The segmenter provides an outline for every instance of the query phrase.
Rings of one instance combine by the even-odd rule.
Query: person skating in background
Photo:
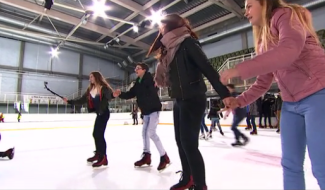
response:
[[[214,102],[211,106],[210,110],[208,114],[208,118],[211,120],[211,124],[209,134],[209,138],[212,138],[212,133],[215,129],[217,124],[220,133],[221,135],[225,135],[224,134],[222,130],[220,122],[220,118],[223,118],[223,114],[222,113],[219,105],[217,101],[214,101]]]
[[[247,108],[236,108],[233,112],[233,119],[231,127],[231,129],[234,133],[235,137],[235,142],[230,145],[235,146],[241,146],[245,145],[249,142],[249,138],[239,131],[238,127],[241,121],[243,121],[247,114],[246,109]],[[237,97],[239,94],[236,92],[234,84],[226,84],[227,87],[233,97]],[[226,118],[229,114],[229,111],[227,111],[226,116]],[[240,139],[243,139],[243,142],[240,141]]]
[[[92,166],[95,167],[107,166],[108,164],[106,152],[107,147],[105,137],[105,132],[108,121],[110,117],[109,103],[113,96],[113,90],[106,80],[100,72],[94,71],[89,76],[89,80],[90,84],[85,93],[80,98],[69,100],[64,97],[64,101],[72,105],[81,105],[87,103],[88,112],[90,113],[95,112],[97,115],[94,126],[93,135],[95,143],[96,150],[95,151],[95,155],[87,160],[87,162],[93,163]]]
[[[134,108],[132,112],[131,113],[133,121],[133,125],[138,125],[138,112],[137,108]]]
[[[0,158],[5,158],[6,157],[10,159],[10,160],[14,158],[15,150],[14,148],[11,148],[9,149],[4,152],[0,152]],[[1,132],[0,134],[0,142],[1,140]]]
[[[160,162],[157,168],[160,171],[166,168],[170,164],[170,160],[167,154],[157,133],[157,129],[159,121],[159,116],[162,106],[158,94],[158,89],[155,85],[153,78],[149,70],[149,66],[143,63],[138,63],[136,66],[135,71],[138,77],[137,78],[134,86],[130,90],[126,92],[122,92],[118,89],[113,95],[122,99],[130,99],[136,97],[138,106],[141,110],[141,114],[143,114],[143,127],[142,131],[143,143],[143,153],[142,158],[134,163],[135,167],[140,167],[144,165],[150,165],[151,163],[150,138],[153,141],[160,155]]]
[[[277,123],[277,127],[276,125],[277,131],[275,132],[280,133],[280,128],[281,112],[283,102],[281,97],[281,93],[279,89],[278,94],[278,98],[277,96],[275,104],[276,112],[275,114],[278,122]]]
[[[3,122],[4,124],[4,114],[2,113],[0,113],[0,122]]]
[[[18,112],[18,114],[17,119],[19,123],[21,119],[21,112]]]
[[[207,109],[205,109],[205,111],[203,115],[200,128],[201,132],[200,140],[201,138],[201,140],[205,139],[203,140],[208,140],[210,135],[209,132],[208,127],[207,127],[205,122],[205,118],[207,114]]]
[[[249,105],[245,107],[246,109],[246,125],[247,125],[245,129],[246,130],[251,130],[252,128],[252,126],[250,122],[251,118],[250,120],[250,109]]]
[[[255,120],[256,120],[256,116],[257,118],[259,114],[257,101],[253,101],[255,102],[251,103],[249,107],[250,108],[249,112],[250,110],[250,122],[253,127],[253,130],[249,133],[252,135],[257,135],[257,128]]]

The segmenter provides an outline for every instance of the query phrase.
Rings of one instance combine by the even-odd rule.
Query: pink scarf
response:
[[[155,80],[156,84],[160,87],[167,87],[170,85],[168,73],[169,68],[169,64],[171,63],[174,58],[175,54],[179,48],[180,44],[188,37],[190,37],[190,32],[188,28],[184,26],[173,30],[167,33],[162,37],[161,42],[165,48],[165,51],[160,59],[156,69]]]

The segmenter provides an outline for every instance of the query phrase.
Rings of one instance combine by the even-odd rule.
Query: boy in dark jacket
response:
[[[158,88],[156,88],[153,78],[150,72],[148,72],[149,66],[143,63],[138,63],[135,69],[135,71],[138,77],[135,84],[129,91],[125,92],[120,92],[118,89],[113,95],[122,99],[130,99],[136,97],[137,104],[140,109],[143,116],[143,129],[142,133],[144,146],[144,150],[142,159],[134,163],[134,165],[139,167],[143,165],[151,165],[150,138],[154,142],[160,154],[160,163],[157,169],[160,171],[166,168],[170,161],[168,156],[161,142],[159,137],[156,132],[157,127],[159,122],[159,113],[162,107],[158,94]]]

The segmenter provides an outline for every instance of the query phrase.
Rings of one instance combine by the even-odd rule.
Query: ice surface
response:
[[[11,125],[21,125],[31,129],[27,130],[1,131],[2,139],[0,146],[0,151],[15,146],[16,150],[15,158],[9,162],[5,159],[0,160],[0,189],[138,189],[167,189],[179,180],[179,174],[174,173],[181,169],[176,144],[174,138],[173,126],[167,125],[158,126],[158,133],[172,162],[171,166],[161,173],[156,170],[159,160],[159,154],[151,141],[152,161],[152,167],[138,169],[133,166],[134,162],[139,159],[142,153],[142,125],[116,126],[109,124],[106,131],[107,151],[109,163],[108,168],[95,170],[86,163],[86,159],[93,155],[94,145],[92,134],[92,127],[93,121],[86,122],[55,122],[47,123],[43,122],[11,124],[1,123],[0,127]],[[282,170],[280,166],[280,158],[281,154],[279,134],[272,130],[260,130],[258,136],[251,136],[251,143],[244,148],[234,148],[229,145],[234,141],[233,136],[228,127],[224,127],[225,134],[223,138],[217,131],[213,135],[213,139],[206,141],[200,139],[200,149],[205,161],[207,184],[209,189],[282,189]],[[309,158],[307,154],[305,166],[307,189],[319,189],[316,181],[312,176]],[[49,127],[52,129],[36,129],[43,126]],[[74,126],[82,126],[77,128]]]

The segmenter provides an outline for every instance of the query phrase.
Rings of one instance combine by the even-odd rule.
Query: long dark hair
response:
[[[107,81],[100,72],[96,71],[92,71],[94,72],[89,73],[94,76],[96,84],[101,85],[99,86],[104,86],[112,90],[113,92],[113,89],[109,84]],[[89,93],[94,86],[94,84],[90,83],[87,90]]]
[[[196,33],[194,33],[192,29],[188,20],[175,13],[171,14],[169,14],[164,17],[161,21],[161,23],[167,24],[165,25],[165,29],[166,33],[178,28],[185,26],[185,27],[189,29],[191,35],[194,39],[198,39],[198,37]],[[161,42],[160,40],[162,39],[163,35],[161,32],[159,32],[155,40],[152,44],[148,52],[147,57],[152,54],[152,53],[157,52],[156,58],[159,59],[161,58],[164,53],[165,48]]]

